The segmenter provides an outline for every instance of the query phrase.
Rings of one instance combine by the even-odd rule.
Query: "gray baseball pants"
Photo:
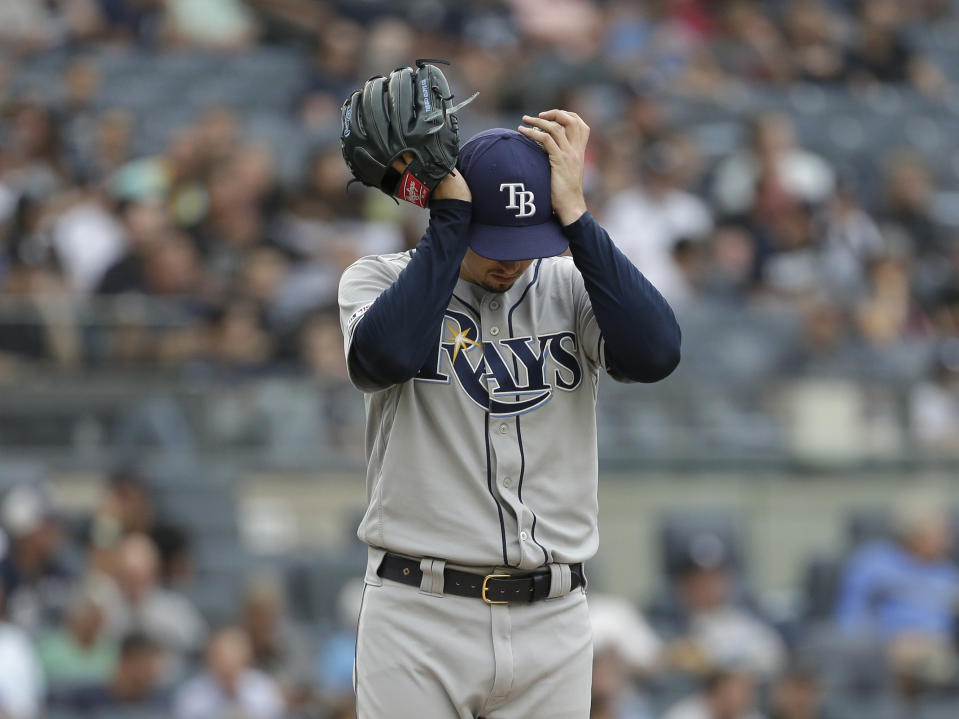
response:
[[[555,596],[538,602],[494,605],[479,599],[442,594],[443,561],[426,559],[422,561],[423,581],[419,588],[381,579],[374,571],[379,562],[373,549],[359,618],[355,674],[358,719],[585,719],[589,716],[592,661],[592,635],[584,588],[562,593],[562,582],[570,580],[560,567],[552,567]]]

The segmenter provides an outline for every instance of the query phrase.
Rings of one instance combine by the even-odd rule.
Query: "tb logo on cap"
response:
[[[525,190],[525,183],[502,183],[499,188],[501,192],[508,187],[509,193],[509,202],[506,206],[506,209],[516,209],[520,211],[515,216],[518,218],[528,217],[534,214],[536,210],[534,202],[534,192]]]

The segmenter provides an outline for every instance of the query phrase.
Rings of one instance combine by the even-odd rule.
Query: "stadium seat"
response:
[[[659,529],[660,560],[663,571],[667,576],[675,576],[689,550],[690,543],[701,537],[705,542],[708,538],[714,538],[718,541],[735,571],[741,572],[745,569],[741,533],[741,519],[732,511],[719,508],[705,507],[700,509],[691,509],[669,512],[663,516]]]
[[[342,560],[321,555],[313,554],[295,558],[288,563],[286,573],[288,594],[291,608],[294,618],[309,622],[323,622],[330,627],[336,623],[337,599],[342,588],[348,580],[364,576],[365,564],[361,561],[354,559]]]
[[[917,711],[915,715],[917,719],[954,719],[959,716],[959,697],[954,693],[950,695],[926,698],[919,703]]]
[[[237,526],[235,501],[232,492],[199,486],[191,488],[178,488],[172,491],[160,492],[157,497],[157,503],[160,516],[175,520],[190,530],[221,534],[228,533],[235,534]]]
[[[888,506],[882,505],[857,507],[847,512],[846,519],[846,527],[847,549],[852,550],[868,542],[890,537],[892,527],[892,520],[891,511]]]
[[[0,494],[14,485],[23,484],[33,484],[42,481],[46,475],[46,470],[39,462],[4,460],[0,462]]]
[[[814,557],[807,563],[803,583],[803,606],[801,611],[803,619],[808,622],[825,622],[830,621],[834,614],[838,588],[842,567],[841,561],[831,557]]]

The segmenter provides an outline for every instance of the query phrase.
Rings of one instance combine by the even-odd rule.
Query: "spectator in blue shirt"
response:
[[[858,550],[849,560],[842,576],[836,618],[839,628],[847,634],[878,639],[884,646],[895,668],[910,671],[919,667],[954,667],[946,673],[954,674],[955,657],[952,645],[959,606],[959,568],[949,556],[952,541],[948,519],[943,510],[944,504],[931,497],[916,497],[903,503],[897,510],[895,539],[875,541]]]

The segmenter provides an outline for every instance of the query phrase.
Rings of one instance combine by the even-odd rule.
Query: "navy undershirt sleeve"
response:
[[[450,301],[468,245],[468,228],[471,217],[472,203],[459,200],[434,200],[430,206],[431,213],[429,226],[411,259],[392,285],[379,295],[356,326],[349,354],[366,377],[384,387],[404,382],[412,378],[435,352],[444,313]]]
[[[612,242],[608,234],[587,211],[578,220],[562,229],[569,240],[572,257],[583,278],[593,311],[604,340],[606,368],[614,378],[642,382],[655,382],[668,376],[679,363],[681,338],[680,328],[668,303],[658,291]]]

